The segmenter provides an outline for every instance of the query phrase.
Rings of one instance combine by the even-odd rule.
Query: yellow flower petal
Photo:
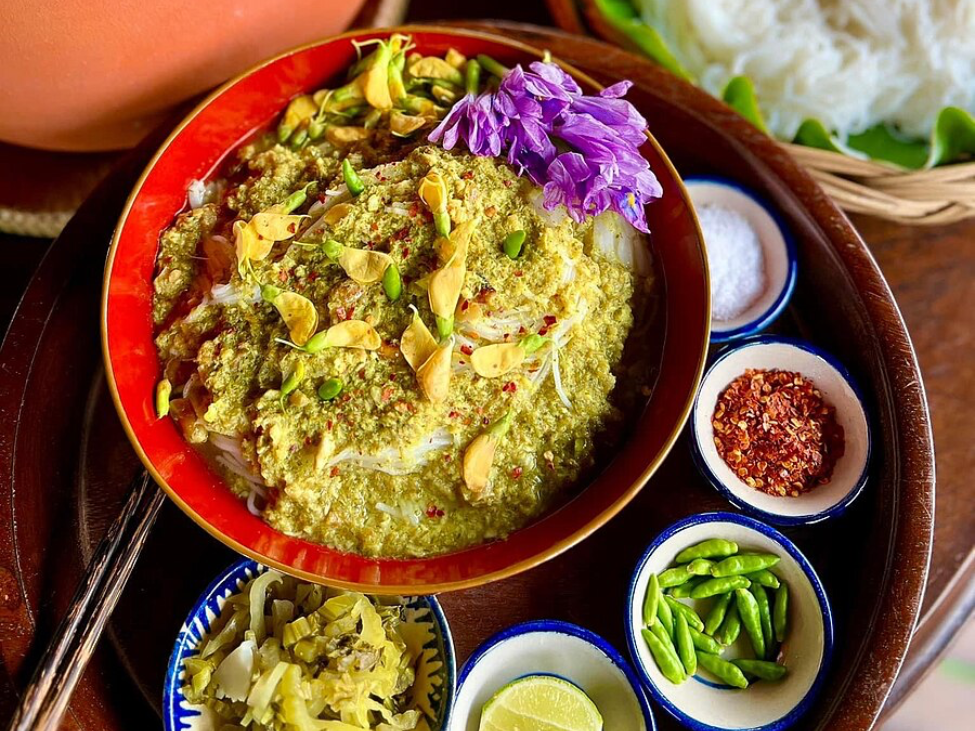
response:
[[[482,433],[472,441],[464,452],[462,470],[463,479],[467,488],[475,499],[484,495],[488,488],[490,475],[498,443],[498,439],[494,435],[487,433]]]
[[[392,262],[391,256],[384,253],[348,247],[343,247],[342,252],[338,258],[338,262],[351,279],[361,284],[368,284],[381,281],[386,270]]]
[[[463,78],[459,70],[443,59],[432,56],[428,56],[420,59],[409,66],[409,73],[415,78],[439,79],[448,81],[460,85],[463,83]]]
[[[332,227],[352,211],[352,204],[348,203],[340,203],[332,206],[323,216],[323,221]]]
[[[411,323],[402,334],[400,344],[400,349],[404,357],[414,371],[427,361],[437,348],[437,342],[419,315],[415,313]]]
[[[524,361],[526,354],[525,348],[516,343],[502,343],[476,348],[470,356],[471,365],[477,374],[486,378],[493,378],[503,375],[516,368]]]
[[[452,248],[448,261],[443,267],[437,270],[430,276],[428,294],[431,309],[435,315],[445,319],[452,318],[460,296],[466,274],[466,261],[468,246],[474,227],[474,221],[467,221],[460,225],[451,233],[445,248]]]
[[[439,173],[431,171],[425,176],[421,180],[418,187],[418,194],[422,201],[427,205],[430,210],[434,212],[446,210],[447,202],[447,194],[446,185],[442,177]]]
[[[393,111],[390,116],[390,129],[393,134],[400,136],[407,136],[421,128],[426,124],[427,120],[421,116],[408,115],[398,111]]]
[[[384,111],[393,108],[393,101],[389,92],[388,79],[388,63],[373,63],[371,67],[358,77],[358,82],[367,102],[373,107]]]
[[[309,119],[317,113],[318,107],[311,95],[302,95],[292,100],[289,104],[285,112],[282,123],[287,127],[292,128],[296,128],[302,123]]]
[[[450,260],[456,250],[457,250],[461,245],[466,253],[478,221],[476,219],[462,222],[455,228],[451,232],[447,238],[442,237],[437,241],[436,245],[440,261],[445,263]]]
[[[253,229],[260,238],[267,239],[273,242],[282,241],[292,237],[296,234],[299,225],[304,216],[300,215],[290,215],[268,210],[257,214],[248,222],[248,227]]]
[[[367,140],[371,137],[372,131],[363,127],[353,126],[329,126],[326,131],[325,135],[327,140],[334,145],[340,147],[349,145],[359,141]]]
[[[462,69],[468,60],[464,55],[453,48],[449,48],[445,56],[445,61],[453,67],[457,69]]]
[[[362,320],[347,320],[333,325],[327,330],[326,343],[328,347],[338,347],[355,348],[367,350],[377,350],[381,345],[381,338],[372,326]]]
[[[318,313],[313,303],[303,296],[292,292],[282,292],[273,299],[273,305],[278,311],[289,330],[291,339],[296,345],[303,346],[316,331],[318,323]]]
[[[451,374],[451,359],[453,348],[453,338],[450,338],[440,345],[433,353],[417,370],[416,375],[422,391],[429,401],[436,403],[440,403],[447,399]]]

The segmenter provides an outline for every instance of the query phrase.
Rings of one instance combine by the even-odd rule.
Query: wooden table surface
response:
[[[972,517],[975,495],[972,478],[975,468],[975,349],[975,220],[945,227],[907,227],[858,216],[853,221],[874,254],[897,299],[916,348],[930,405],[937,455],[937,498],[934,548],[921,621],[909,653],[885,709],[885,718],[908,695],[957,633],[975,607],[975,534]],[[409,19],[415,22],[451,17],[500,17],[544,24],[549,22],[543,4],[512,0],[469,0],[463,7],[440,0],[414,0]],[[4,330],[23,291],[50,241],[0,235],[0,250],[4,255],[6,283],[0,290],[0,325]]]

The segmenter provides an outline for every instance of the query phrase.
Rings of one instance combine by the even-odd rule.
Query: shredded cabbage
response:
[[[248,582],[239,593],[229,597],[215,626],[218,631],[203,643],[204,652],[184,661],[185,681],[183,692],[188,701],[217,716],[216,726],[233,725],[260,731],[406,731],[427,726],[420,721],[434,719],[428,694],[438,691],[439,682],[433,680],[440,664],[435,651],[425,648],[417,640],[432,638],[429,621],[421,621],[419,612],[406,612],[401,604],[385,604],[359,593],[335,591],[299,582],[274,571],[266,571]],[[424,680],[420,688],[414,687],[418,676]]]

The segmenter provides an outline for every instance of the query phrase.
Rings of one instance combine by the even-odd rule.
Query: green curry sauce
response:
[[[502,161],[389,139],[339,150],[327,144],[295,152],[267,137],[242,148],[232,160],[214,201],[182,214],[160,238],[154,305],[158,352],[174,391],[170,412],[190,441],[200,446],[234,491],[261,509],[264,519],[277,530],[347,551],[376,556],[427,556],[503,538],[573,494],[573,487],[620,434],[625,416],[617,404],[641,401],[613,391],[621,374],[628,394],[646,393],[647,368],[636,362],[624,366],[624,343],[651,298],[651,276],[637,273],[595,243],[593,219],[581,224],[539,209],[537,188]],[[437,333],[425,290],[437,262],[437,236],[430,213],[417,195],[418,180],[434,170],[446,181],[452,222],[476,221],[455,322],[451,381],[445,402],[428,401],[398,346],[415,308],[430,330]],[[260,298],[258,284],[272,284],[310,299],[318,310],[320,330],[351,317],[371,324],[383,341],[378,350],[333,347],[314,354],[288,347],[289,331],[275,307]],[[234,254],[233,222],[265,210],[310,183],[308,201],[294,212],[306,216],[293,236],[241,275]],[[357,284],[319,246],[328,239],[388,253],[402,274],[402,295],[391,303],[380,284]],[[474,496],[466,488],[460,471],[465,448],[492,423],[510,411],[510,428],[497,446],[487,492]],[[515,342],[533,332],[547,340],[516,369],[497,378],[479,377],[469,365],[472,349],[492,343]],[[342,158],[347,156],[366,184],[362,194],[350,198],[342,181]],[[349,213],[333,224],[325,224],[321,214],[337,200],[350,205]],[[504,253],[503,240],[515,230],[527,233],[516,259]],[[341,380],[342,392],[328,401],[318,397],[318,388],[329,379]],[[303,360],[303,378],[284,398],[279,389]]]

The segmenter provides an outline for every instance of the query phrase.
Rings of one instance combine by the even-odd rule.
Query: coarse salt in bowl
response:
[[[730,180],[716,177],[700,176],[686,178],[684,182],[701,223],[709,258],[713,304],[711,341],[721,343],[753,335],[767,328],[784,310],[794,290],[797,274],[797,258],[795,244],[788,230],[771,207],[754,193]],[[722,242],[720,247],[714,239],[708,240],[708,229],[715,231],[721,223],[714,209],[725,209],[745,219],[756,236],[761,249],[763,281],[751,292],[748,261],[715,261],[719,248],[739,257],[750,254],[745,242]],[[727,307],[727,287],[741,288],[744,309],[730,317],[719,319],[715,316]],[[734,230],[733,218],[722,228]],[[725,281],[716,281],[723,276]]]
[[[707,480],[732,503],[753,515],[776,525],[784,526],[817,523],[841,514],[862,491],[867,482],[871,447],[870,425],[859,386],[845,367],[831,355],[805,341],[777,336],[755,336],[728,348],[718,356],[705,374],[691,413],[690,423],[693,459]],[[827,403],[835,408],[836,421],[844,433],[844,451],[836,462],[830,480],[794,497],[772,496],[748,485],[730,468],[719,454],[715,445],[712,418],[718,399],[729,384],[748,369],[782,370],[800,373],[812,381]]]

